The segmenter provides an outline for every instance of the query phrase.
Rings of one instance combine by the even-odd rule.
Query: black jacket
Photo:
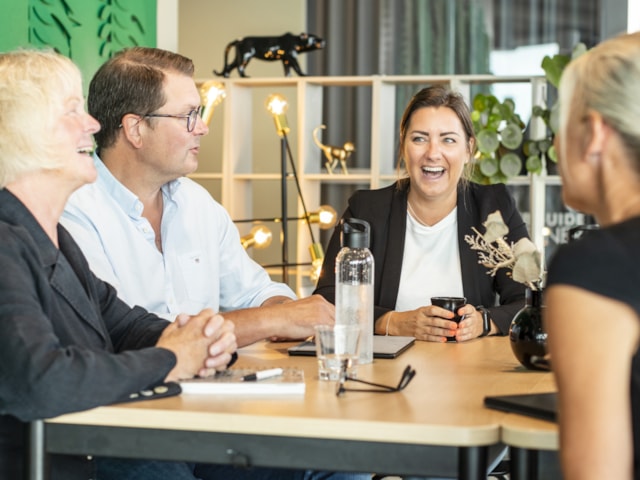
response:
[[[57,249],[25,206],[5,188],[0,193],[0,329],[0,478],[20,478],[25,451],[24,434],[25,422],[121,401],[129,394],[161,383],[176,362],[173,352],[153,346],[168,323],[138,307],[132,309],[117,298],[115,290],[92,274],[81,252],[66,230],[58,225],[59,249]],[[91,466],[75,457],[54,457],[52,464],[52,479],[90,478],[87,473]]]
[[[526,226],[516,208],[513,198],[503,184],[484,186],[470,182],[466,187],[460,186],[458,190],[457,212],[458,237],[464,294],[469,304],[485,306],[489,311],[491,318],[503,334],[507,333],[511,320],[517,311],[525,305],[525,286],[512,280],[503,268],[494,277],[490,276],[486,267],[478,264],[478,252],[471,250],[463,236],[474,234],[470,227],[474,226],[481,232],[485,231],[482,224],[490,213],[499,210],[509,230],[507,240],[512,243],[528,235]],[[350,199],[343,217],[364,219],[371,225],[370,249],[375,259],[374,307],[374,320],[395,308],[401,274],[406,227],[408,181],[404,181],[378,190],[364,190],[356,192]],[[340,249],[340,229],[336,228],[328,246],[319,280],[315,292],[323,296],[330,302],[335,303],[335,259]]]

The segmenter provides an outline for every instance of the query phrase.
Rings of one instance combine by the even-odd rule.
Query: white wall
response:
[[[179,0],[178,19],[178,44],[179,52],[193,59],[196,66],[196,78],[211,77],[213,68],[220,70],[223,64],[223,52],[226,45],[236,38],[247,36],[275,36],[288,32],[299,33],[304,31],[306,23],[306,1],[300,0]],[[279,62],[267,62],[253,61],[247,69],[247,74],[255,77],[282,76],[282,68]]]
[[[157,0],[157,47],[174,52],[178,50],[178,0]]]
[[[627,27],[627,32],[634,32],[640,30],[640,1],[636,0],[628,0],[627,13],[627,20],[628,18]]]

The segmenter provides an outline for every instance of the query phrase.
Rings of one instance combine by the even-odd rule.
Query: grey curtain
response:
[[[327,39],[327,44],[323,52],[309,56],[307,67],[309,75],[409,75],[487,73],[489,68],[490,37],[488,31],[490,21],[484,0],[308,0],[308,31]],[[357,150],[350,162],[353,168],[370,168],[370,123],[358,119],[369,119],[371,114],[371,91],[369,87],[332,87],[326,89],[324,95],[323,118],[328,128],[322,133],[325,143],[341,145],[348,140],[354,142]],[[323,200],[333,205],[346,205],[347,198],[355,189],[369,186],[355,184],[350,186],[324,185],[322,193]],[[402,111],[415,90],[415,85],[397,88],[396,119],[401,116]]]
[[[557,43],[561,53],[569,53],[577,42],[583,42],[589,47],[626,29],[627,0],[514,0],[307,0],[308,30],[328,40],[325,50],[308,57],[308,70],[310,75],[420,75],[477,74],[490,73],[490,52],[496,50],[511,50],[522,46]],[[328,127],[322,134],[327,144],[340,145],[347,140],[354,141],[357,150],[351,161],[353,167],[370,168],[370,140],[369,120],[371,113],[370,89],[363,87],[347,88],[331,87],[324,94],[323,119]],[[322,201],[343,209],[353,191],[369,185],[333,185],[329,183],[322,186]],[[396,123],[415,89],[414,85],[396,89]],[[548,211],[561,208],[562,201],[552,192],[549,197],[554,205]],[[539,66],[543,58],[531,58],[531,62]],[[554,100],[554,92],[550,91],[550,103]],[[323,232],[322,241],[326,243],[327,233]]]

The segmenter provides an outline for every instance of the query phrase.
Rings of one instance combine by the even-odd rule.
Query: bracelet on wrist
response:
[[[385,331],[385,336],[388,336],[389,334],[389,326],[392,315],[392,311],[391,313],[390,311],[387,317]]]

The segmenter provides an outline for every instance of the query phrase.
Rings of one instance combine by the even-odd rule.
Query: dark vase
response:
[[[546,352],[547,335],[543,330],[542,324],[543,304],[543,291],[527,289],[526,294],[526,303],[524,307],[515,314],[510,326],[509,337],[513,353],[521,364],[529,369],[544,370],[549,369],[544,359]]]

